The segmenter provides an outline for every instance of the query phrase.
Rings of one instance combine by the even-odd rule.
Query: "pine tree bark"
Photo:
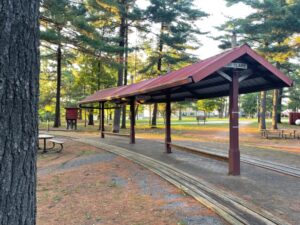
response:
[[[119,35],[120,39],[119,46],[122,50],[123,49],[119,54],[119,64],[121,65],[118,70],[118,86],[122,86],[123,84],[123,70],[124,54],[125,36],[125,31],[126,29],[125,24],[125,20],[124,13],[121,17],[121,21],[119,31]],[[120,129],[120,124],[121,110],[120,108],[116,108],[114,112],[113,128],[112,132],[115,133],[119,133]],[[122,5],[125,5],[125,0],[122,0]]]
[[[56,98],[55,116],[54,121],[54,127],[58,128],[59,127],[61,126],[60,111],[60,106],[61,88],[61,57],[62,59],[61,50],[61,46],[59,43],[57,50],[57,81]]]
[[[276,100],[276,105],[272,107],[276,107],[275,115],[274,120],[275,118],[276,122],[274,122],[274,126],[276,126],[277,128],[278,123],[281,123],[281,118],[282,102],[282,97],[283,89],[281,88],[276,91],[277,92],[276,97],[277,98],[272,100],[274,104],[274,100]],[[278,62],[276,62],[276,67],[279,69],[281,69],[281,64]],[[283,7],[284,3],[284,0],[282,0],[281,4]],[[274,93],[275,95],[275,90],[274,89]],[[279,42],[278,44],[280,44]]]
[[[125,26],[125,54],[124,71],[124,85],[127,85],[128,71],[128,23],[126,19]],[[126,106],[125,104],[122,108],[122,120],[121,127],[122,129],[126,129]]]
[[[158,105],[157,103],[154,103],[152,113],[151,128],[156,128],[157,124],[157,119]]]
[[[278,98],[278,89],[275,89],[273,92],[273,100],[272,115],[272,129],[278,129],[277,118],[277,114]]]
[[[277,123],[281,123],[281,119],[282,105],[282,100],[283,90],[282,88],[278,90],[278,103],[277,112],[277,116],[276,120],[277,118]]]
[[[179,116],[178,120],[181,121],[182,119],[182,107],[183,106],[179,105]]]
[[[264,91],[262,91],[260,95],[261,98],[260,103],[260,121],[259,126],[260,130],[266,129],[266,92]]]
[[[163,42],[162,37],[164,30],[164,25],[162,22],[161,26],[160,35],[158,46],[158,53],[159,55],[157,65],[157,69],[159,73],[160,76],[162,72],[162,60]],[[158,104],[156,103],[154,103],[153,113],[152,118],[152,122],[151,126],[152,128],[156,128],[157,124],[157,118],[158,108]]]
[[[88,125],[94,125],[93,112],[92,108],[90,111],[89,109],[88,121]]]
[[[8,0],[0,2],[0,25],[1,29],[0,36],[0,131],[0,225],[36,225],[36,156],[38,141],[38,106],[39,82],[39,0],[33,0],[21,1],[13,0]]]

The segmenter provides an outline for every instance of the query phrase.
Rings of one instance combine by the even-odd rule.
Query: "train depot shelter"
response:
[[[165,149],[167,153],[171,153],[171,102],[173,102],[229,96],[229,126],[230,132],[229,143],[229,175],[240,175],[239,127],[239,120],[238,97],[241,94],[277,89],[285,87],[291,87],[293,82],[279,70],[259,55],[246,44],[236,47],[204,60],[198,62],[178,70],[170,72],[165,75],[133,84],[101,90],[87,97],[79,102],[80,107],[87,107],[93,103],[100,103],[101,115],[101,137],[104,138],[104,111],[106,102],[112,102],[119,106],[125,104],[130,104],[130,143],[135,144],[135,104],[166,103]]]

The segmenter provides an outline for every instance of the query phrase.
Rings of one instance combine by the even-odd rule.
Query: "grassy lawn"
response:
[[[228,118],[208,118],[206,125],[202,123],[198,124],[193,117],[183,117],[183,121],[178,121],[178,118],[172,118],[172,140],[185,140],[205,142],[214,142],[228,144],[229,134],[229,129]],[[282,149],[284,148],[291,151],[295,151],[295,149],[299,148],[299,140],[295,139],[266,139],[262,138],[258,129],[258,124],[257,119],[253,119],[241,118],[240,131],[240,139],[241,145],[250,146],[254,146],[263,148]],[[140,138],[164,140],[165,134],[165,128],[163,119],[159,118],[157,128],[151,128],[148,120],[137,120],[136,129],[136,135]],[[95,121],[95,126],[84,126],[84,121],[78,121],[78,128],[77,132],[81,133],[81,135],[99,135],[99,121]],[[300,127],[294,126],[289,126],[287,118],[283,118],[282,124],[278,124],[279,129],[296,129],[300,130]],[[119,133],[125,134],[129,134],[129,124],[127,124],[127,129],[121,129]],[[104,127],[108,131],[112,131],[112,120]],[[58,130],[66,131],[66,125],[63,120],[62,126]],[[40,129],[46,129],[47,125],[46,123],[40,123]],[[271,119],[267,119],[267,128],[271,129]],[[50,130],[57,130],[53,128],[52,129],[53,122],[51,122]]]

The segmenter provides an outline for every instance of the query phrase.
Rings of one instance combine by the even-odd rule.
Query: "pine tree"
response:
[[[194,23],[195,21],[207,16],[207,14],[193,6],[193,1],[185,0],[181,1],[163,0],[150,0],[150,4],[146,12],[149,19],[153,24],[159,25],[160,32],[157,35],[157,44],[156,49],[150,58],[150,62],[146,70],[152,69],[155,64],[156,68],[154,75],[161,75],[171,69],[171,66],[180,62],[191,60],[191,55],[187,53],[186,49],[196,49],[199,43],[197,40],[196,35],[202,34],[199,29],[197,29]],[[157,111],[158,109],[157,104],[154,105],[152,120],[152,127],[156,126]],[[162,67],[166,64],[165,68]]]
[[[119,50],[117,54],[118,62],[119,63],[118,72],[117,86],[127,85],[127,77],[128,65],[127,61],[128,57],[128,39],[129,27],[135,25],[133,24],[141,19],[141,9],[137,8],[135,4],[136,0],[115,0],[106,2],[114,9],[115,13],[115,21],[119,28],[118,34]],[[121,109],[120,108],[116,108],[114,112],[113,128],[111,132],[118,133],[120,129]],[[126,126],[126,108],[127,107],[123,106],[123,116],[122,127],[125,128]],[[139,28],[138,24],[135,28]]]
[[[22,1],[12,0],[8,0],[0,2],[0,13],[1,17],[0,24],[1,29],[0,36],[0,93],[1,97],[0,112],[1,113],[0,120],[0,191],[1,195],[0,204],[0,224],[7,225],[13,224],[24,225],[36,225],[36,156],[38,141],[38,107],[39,83],[39,0],[33,0]]]
[[[61,65],[62,59],[62,44],[63,40],[62,30],[66,25],[71,18],[68,18],[68,12],[69,2],[66,0],[44,0],[42,2],[42,6],[41,13],[42,11],[41,21],[45,26],[48,30],[42,30],[41,35],[41,39],[53,44],[57,46],[56,52],[57,70],[57,75],[56,98],[56,103],[55,114],[54,127],[58,127],[61,125],[60,116],[60,109],[61,87],[61,77],[62,69]]]
[[[109,38],[103,34],[108,30],[111,30],[114,25],[108,19],[112,13],[104,6],[100,6],[100,10],[96,12],[94,9],[96,5],[94,1],[82,3],[65,0],[44,0],[42,3],[42,8],[41,25],[42,23],[41,36],[42,40],[52,44],[49,46],[56,46],[57,72],[56,108],[55,113],[54,127],[59,127],[61,123],[60,120],[60,107],[61,91],[62,69],[62,64],[63,56],[67,56],[67,52],[75,50],[93,56],[99,60],[107,61],[111,61],[110,54],[120,50],[117,47],[115,38],[111,35],[112,31],[110,31]],[[106,19],[100,22],[104,17]]]
[[[293,34],[292,28],[295,24],[295,19],[292,15],[290,5],[287,1],[281,0],[267,0],[261,1],[257,0],[253,1],[245,0],[226,0],[229,4],[229,5],[241,2],[250,6],[256,11],[243,19],[234,19],[227,22],[221,28],[225,28],[229,27],[234,30],[242,37],[241,41],[250,43],[257,48],[257,50],[272,62],[280,69],[283,63],[295,55],[293,49],[291,49],[286,40]],[[273,105],[273,114],[272,127],[277,129],[277,122],[280,121],[280,113],[283,91],[281,90],[275,90],[273,94],[273,103],[277,105]],[[226,46],[226,42],[223,42],[223,46]]]

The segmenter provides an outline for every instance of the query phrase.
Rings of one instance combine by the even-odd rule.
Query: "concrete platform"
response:
[[[157,140],[139,139],[138,138],[135,145],[129,144],[127,138],[107,136],[104,140],[97,136],[89,136],[83,138],[117,146],[145,155],[152,158],[169,164],[194,176],[197,176],[224,190],[244,199],[254,204],[287,221],[292,224],[299,225],[300,217],[300,179],[284,175],[261,168],[241,163],[241,176],[227,176],[228,168],[227,163],[203,157],[190,153],[184,152],[174,149],[172,154],[166,154],[164,151],[164,144]],[[265,158],[293,166],[299,166],[299,156],[291,155],[287,153],[273,152],[268,151]],[[226,151],[227,145],[216,144],[212,143],[197,143],[190,142],[185,144],[195,147],[199,144],[199,148],[203,147],[210,148],[217,148],[221,151]],[[256,157],[260,155],[248,146],[246,150],[242,149],[241,152],[253,153]],[[279,160],[278,157],[284,158],[283,160]],[[76,133],[77,138],[81,138]]]

